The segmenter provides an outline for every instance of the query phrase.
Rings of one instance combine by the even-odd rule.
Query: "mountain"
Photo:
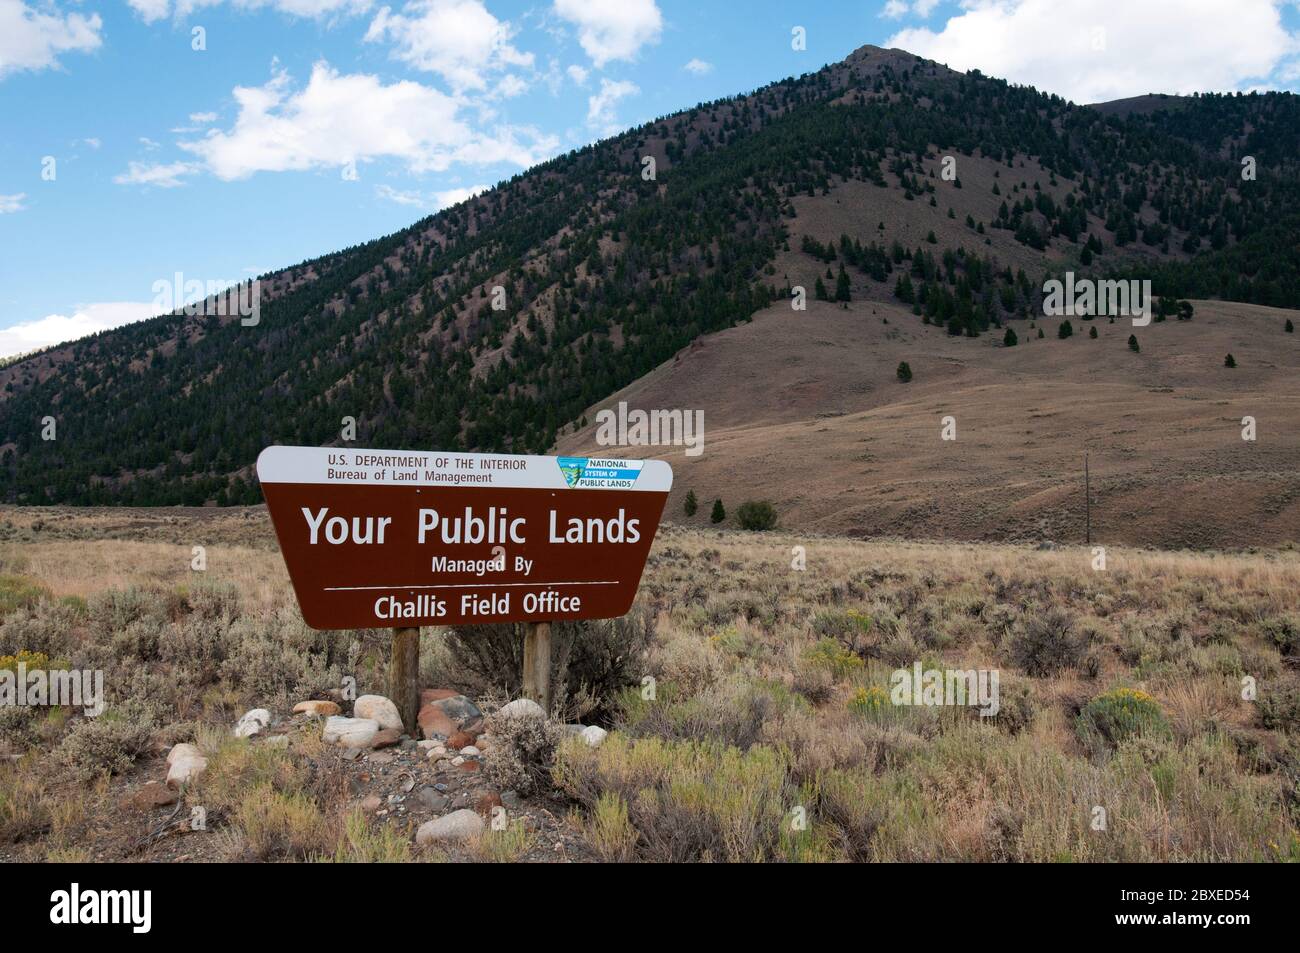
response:
[[[42,352],[0,369],[0,463],[4,500],[17,503],[224,504],[260,501],[251,466],[268,443],[339,444],[343,417],[356,418],[356,446],[538,451],[590,442],[592,410],[645,377],[650,388],[678,358],[717,354],[699,373],[771,410],[763,424],[790,423],[792,414],[869,413],[869,403],[819,402],[817,385],[790,405],[731,373],[752,346],[866,392],[885,388],[900,354],[918,369],[915,395],[933,386],[930,370],[956,361],[971,372],[947,399],[971,414],[1034,400],[1004,387],[1022,355],[1077,378],[1093,364],[1047,351],[1090,341],[1045,339],[1014,350],[996,347],[1010,326],[1022,342],[1036,334],[1043,278],[1060,272],[1150,278],[1161,296],[1291,306],[1300,294],[1300,202],[1296,182],[1300,108],[1289,93],[1181,97],[1168,108],[1091,108],[975,73],[960,74],[902,51],[863,47],[843,62],[739,96],[697,106],[553,160],[401,232],[262,277],[261,323],[245,328],[236,317],[166,315]],[[761,329],[779,316],[791,321],[790,288],[802,284],[814,299],[819,277],[828,299],[797,315],[811,330],[772,338]],[[1284,369],[1294,368],[1294,340],[1259,317],[1257,349]],[[1153,332],[1175,350],[1194,337],[1213,347],[1200,304],[1191,322],[1162,322]],[[835,519],[791,502],[796,517],[827,528],[872,530],[881,523]],[[1107,350],[1106,374],[1140,391],[1150,367],[1125,365]],[[1258,377],[1259,387],[1295,387],[1285,373]],[[57,421],[57,440],[41,439],[46,416]],[[1242,180],[1242,157],[1254,157],[1256,178]],[[955,160],[956,180],[943,178],[945,155]],[[780,445],[768,445],[756,460],[770,462]],[[1222,355],[1202,373],[1221,372]]]

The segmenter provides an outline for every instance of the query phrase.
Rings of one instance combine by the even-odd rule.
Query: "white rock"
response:
[[[597,748],[601,746],[608,736],[608,732],[604,729],[597,726],[590,726],[585,728],[579,733],[579,737],[591,748]]]
[[[421,845],[433,843],[460,842],[481,834],[484,828],[484,821],[473,809],[460,809],[440,818],[423,823],[417,830],[416,842]]]
[[[288,735],[278,735],[265,738],[264,745],[273,748],[288,748],[290,739]]]
[[[377,695],[363,695],[354,701],[353,712],[355,718],[368,719],[378,722],[381,729],[395,729],[400,732],[405,729],[399,713],[394,703],[386,697]]]
[[[426,752],[439,746],[437,741],[430,739],[424,739],[417,742],[417,747],[421,750]]]
[[[340,716],[331,716],[326,721],[322,737],[326,743],[337,743],[349,748],[368,748],[380,729],[379,722],[373,719],[351,718]]]
[[[205,771],[208,764],[207,759],[201,755],[196,754],[185,754],[171,762],[166,779],[167,787],[175,789],[179,789],[189,784]]]
[[[538,703],[530,699],[520,698],[503,705],[499,712],[503,717],[527,717],[546,718],[545,712]]]
[[[480,750],[475,746],[471,745],[460,749],[460,754],[465,757],[478,757],[480,754]]]
[[[201,753],[195,745],[187,743],[180,743],[173,746],[168,753],[166,760],[169,766],[177,761],[185,758],[202,757]]]
[[[266,708],[252,709],[240,718],[235,728],[234,733],[236,737],[249,737],[258,733],[270,724],[271,714]]]
[[[459,755],[452,759],[451,760],[451,764],[457,767],[465,763],[465,758]]]

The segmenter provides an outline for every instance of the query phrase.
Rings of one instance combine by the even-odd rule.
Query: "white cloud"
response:
[[[202,125],[214,122],[217,118],[217,113],[213,112],[198,112],[189,114],[189,120],[193,123]]]
[[[94,137],[91,137],[80,140],[84,143],[88,145],[93,149],[98,150],[102,144],[100,139]]]
[[[512,98],[526,92],[529,87],[525,81],[516,75],[508,74],[499,81],[494,91],[495,95],[502,98]]]
[[[255,10],[265,8],[272,8],[279,12],[301,19],[321,19],[325,17],[355,15],[368,11],[372,5],[371,0],[231,0],[231,6],[241,10]],[[200,9],[219,5],[225,0],[178,0],[173,4],[172,0],[127,0],[128,4],[144,22],[151,23],[172,15],[178,20],[184,20]]]
[[[657,42],[662,30],[662,15],[654,0],[555,0],[554,9],[557,15],[579,27],[579,44],[599,69],[611,61],[633,59],[641,47],[649,43]]]
[[[1083,104],[1155,92],[1188,93],[1197,90],[1228,90],[1269,75],[1286,57],[1296,54],[1297,40],[1284,28],[1276,0],[1064,0],[965,0],[962,13],[949,19],[941,29],[912,28],[899,31],[883,45],[899,47],[959,70],[978,68],[987,73],[1056,93]]]
[[[127,171],[114,177],[114,183],[122,185],[139,185],[163,188],[173,188],[183,185],[183,177],[196,174],[200,169],[195,163],[177,162],[166,164],[129,161]]]
[[[490,186],[483,184],[473,186],[458,188],[435,192],[434,196],[438,208],[442,209],[459,203],[489,190]]]
[[[612,81],[602,78],[600,91],[588,98],[589,105],[587,119],[588,125],[602,134],[608,136],[620,131],[615,112],[618,102],[625,97],[639,93],[639,87],[629,81]]]
[[[379,197],[395,203],[408,206],[421,207],[427,204],[424,196],[419,191],[404,191],[398,190],[386,184],[378,184],[375,189],[375,193]]]
[[[907,3],[902,0],[888,0],[882,11],[881,16],[892,19],[898,19],[905,15],[909,9]]]
[[[558,139],[528,126],[497,126],[490,132],[477,131],[457,116],[463,101],[411,80],[386,84],[371,74],[341,74],[322,61],[317,63],[306,86],[293,91],[289,74],[280,70],[262,87],[236,87],[233,94],[240,111],[230,130],[211,129],[205,137],[180,143],[182,148],[202,158],[211,172],[223,180],[243,179],[259,171],[282,171],[333,168],[386,157],[403,160],[413,172],[442,171],[454,163],[509,163],[525,169],[557,151]]]
[[[156,311],[152,302],[105,302],[76,306],[72,314],[51,314],[37,320],[17,324],[5,329],[0,329],[0,357],[8,357],[80,338],[154,316]]]
[[[510,42],[512,31],[508,23],[497,20],[479,0],[415,0],[404,6],[401,14],[395,14],[386,6],[380,9],[365,35],[365,40],[371,42],[390,40],[395,44],[394,57],[417,69],[435,73],[448,81],[455,90],[482,90],[488,85],[484,73],[513,66],[532,67],[533,54],[519,51]]]
[[[22,0],[0,0],[0,77],[23,70],[39,70],[57,65],[59,54],[69,52],[88,52],[101,46],[102,21],[98,13],[87,16],[77,13],[63,14],[51,3],[43,3],[39,11],[30,7]]]
[[[692,74],[698,76],[704,75],[710,73],[713,68],[712,64],[697,58],[693,58],[684,65],[683,69]]]
[[[567,73],[572,80],[579,86],[584,85],[587,81],[589,74],[588,70],[578,65],[574,64],[567,67]]]
[[[26,197],[26,193],[8,194],[0,194],[0,214],[9,214],[24,210],[27,207],[23,204]]]
[[[385,184],[377,185],[375,191],[378,197],[403,205],[412,207],[442,209],[458,203],[489,190],[490,186],[483,184],[467,187],[459,187],[427,194],[413,190],[405,191],[396,189]]]
[[[157,142],[147,137],[139,137],[139,142],[146,150],[151,151],[157,150],[161,145]]]

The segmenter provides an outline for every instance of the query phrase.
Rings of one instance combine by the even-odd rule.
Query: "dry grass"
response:
[[[639,599],[656,624],[645,666],[653,689],[632,688],[612,702],[615,731],[600,750],[565,742],[549,780],[576,805],[575,829],[601,859],[1095,861],[1299,859],[1300,728],[1295,717],[1300,681],[1287,657],[1300,604],[1300,555],[1290,549],[1228,554],[1109,549],[1107,572],[1093,572],[1088,550],[960,543],[947,545],[665,528],[656,540]],[[264,521],[173,515],[168,540],[105,540],[71,517],[53,521],[61,536],[20,526],[0,546],[0,571],[23,576],[25,591],[49,590],[0,619],[0,656],[26,649],[105,669],[111,708],[130,714],[129,739],[146,724],[157,744],[196,739],[211,761],[194,794],[221,823],[222,856],[247,860],[411,860],[410,833],[374,823],[354,810],[328,770],[329,758],[312,735],[294,736],[287,751],[230,739],[229,724],[242,705],[281,704],[342,671],[357,673],[362,686],[384,684],[384,652],[365,632],[319,638],[302,627]],[[42,857],[76,856],[89,812],[32,768],[86,720],[73,715],[13,721],[8,743],[36,754],[0,769],[0,838]],[[900,707],[886,701],[892,671],[920,660],[925,667],[998,669],[1002,711],[989,720],[963,708]],[[1168,730],[1096,738],[1081,730],[1080,711],[1117,687],[1149,694]],[[1048,617],[1067,618],[1080,641],[1049,665],[1026,670],[1022,640]],[[532,834],[516,825],[486,833],[470,852],[481,859],[507,861],[530,855]],[[191,573],[184,536],[206,535],[209,571]],[[93,752],[113,765],[119,756],[112,733]],[[807,569],[790,568],[795,545],[806,548]],[[1245,677],[1254,678],[1260,700],[1242,698]]]

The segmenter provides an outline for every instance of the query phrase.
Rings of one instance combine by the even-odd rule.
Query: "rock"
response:
[[[465,758],[459,755],[458,754],[455,758],[451,759],[451,764],[454,766],[459,766],[465,762]]]
[[[428,750],[426,754],[426,759],[435,761],[442,758],[445,758],[448,752],[444,746],[439,745],[439,746]]]
[[[608,736],[608,732],[604,729],[597,726],[590,726],[585,728],[579,733],[579,737],[591,748],[597,748],[601,746]]]
[[[477,747],[471,745],[465,747],[460,750],[460,756],[467,758],[476,758],[481,754]]]
[[[521,809],[523,803],[522,799],[516,791],[512,790],[508,790],[501,793],[501,799],[504,807],[511,811],[515,811]]]
[[[453,689],[443,688],[437,689],[425,689],[420,692],[420,702],[422,706],[449,698],[455,697],[461,693]]]
[[[375,764],[390,764],[394,762],[396,755],[390,750],[372,752],[368,758],[369,762]]]
[[[474,736],[462,730],[458,730],[448,737],[446,744],[448,748],[459,750],[463,748],[474,744],[475,740]]]
[[[439,742],[431,739],[417,741],[418,748],[422,751],[427,751],[439,746]]]
[[[485,817],[490,817],[495,808],[503,807],[503,801],[500,795],[494,791],[485,791],[478,799],[475,806],[476,812]]]
[[[499,710],[499,714],[506,717],[525,717],[546,718],[546,713],[538,703],[530,699],[520,698],[506,704]]]
[[[338,743],[349,748],[368,748],[380,729],[379,723],[373,719],[351,718],[340,716],[331,716],[326,721],[322,737],[326,743]]]
[[[297,704],[293,709],[294,714],[304,713],[315,716],[326,717],[341,714],[341,708],[335,702],[324,700],[309,700]]]
[[[433,702],[422,707],[417,718],[420,731],[425,739],[445,740],[457,730],[455,723]]]
[[[482,713],[478,708],[467,696],[457,695],[451,697],[434,701],[430,703],[442,710],[458,729],[465,730],[472,730],[482,725]]]
[[[417,831],[416,842],[420,845],[443,843],[460,843],[480,835],[484,828],[484,822],[477,812],[469,809],[461,809],[445,816],[422,824]]]
[[[270,724],[271,716],[267,709],[260,708],[248,711],[239,720],[234,730],[235,737],[249,737],[258,733]]]
[[[150,810],[174,804],[178,795],[163,783],[155,780],[147,783],[125,800],[124,806],[141,810]]]
[[[356,699],[353,708],[353,714],[355,718],[367,719],[378,721],[380,729],[396,729],[400,736],[404,727],[399,713],[394,703],[386,697],[377,695],[364,695]]]
[[[365,798],[361,803],[361,809],[367,813],[373,813],[379,809],[383,802],[379,796],[372,794]]]
[[[290,740],[289,736],[283,734],[264,738],[263,745],[272,748],[288,748]]]
[[[195,745],[188,743],[180,743],[173,746],[168,753],[166,760],[167,764],[171,765],[182,758],[201,757],[201,753]]]
[[[182,744],[174,746],[168,757],[169,768],[166,783],[169,788],[178,789],[187,785],[199,777],[206,769],[208,762],[193,745]],[[183,749],[180,754],[176,755],[177,749]]]
[[[579,724],[563,724],[562,729],[568,737],[574,737],[578,735],[584,730],[586,726]]]
[[[350,748],[343,753],[343,759],[347,761],[353,761],[358,759],[362,754],[362,749]]]
[[[430,786],[423,786],[416,794],[417,799],[424,808],[433,811],[444,811],[451,800],[440,793]]]
[[[375,749],[389,748],[398,745],[401,739],[400,733],[395,729],[388,728],[380,731],[375,735],[371,742],[371,747]]]
[[[464,760],[459,766],[462,771],[473,773],[478,772],[480,768],[480,762],[473,760]]]

